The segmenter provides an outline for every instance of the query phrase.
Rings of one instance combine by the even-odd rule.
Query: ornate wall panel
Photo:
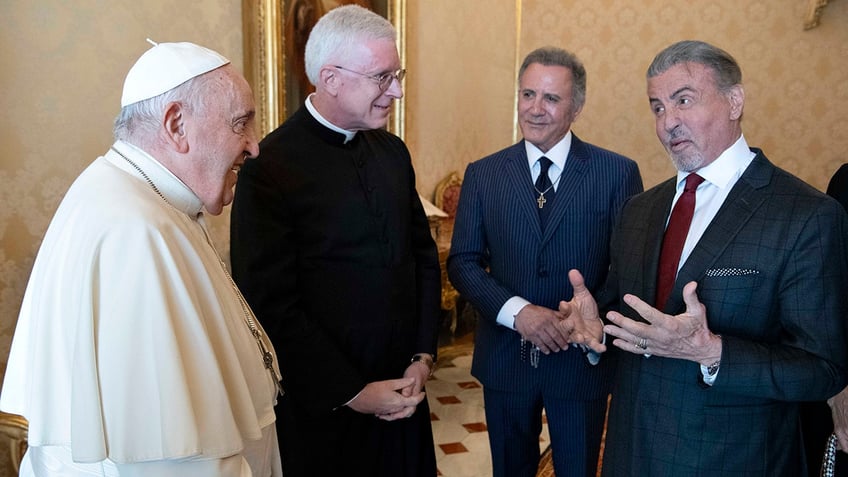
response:
[[[750,144],[763,148],[771,159],[819,188],[824,188],[830,175],[848,158],[848,35],[848,1],[830,1],[820,14],[817,28],[804,30],[811,13],[822,0],[675,2],[656,0],[545,0],[521,1],[469,0],[461,2],[430,0],[410,3],[407,24],[410,73],[406,86],[408,125],[406,137],[416,164],[420,192],[429,197],[439,179],[452,170],[464,171],[465,165],[512,142],[515,83],[515,50],[520,58],[538,46],[553,44],[575,51],[585,62],[588,74],[588,102],[574,127],[575,132],[583,138],[631,156],[639,162],[647,187],[671,176],[673,169],[654,134],[653,122],[645,94],[645,70],[656,52],[680,39],[703,39],[727,49],[741,63],[746,94],[746,113],[743,129]]]
[[[807,4],[803,1],[754,0],[740,3],[733,0],[717,0],[710,2],[682,2],[614,0],[596,1],[582,0],[567,2],[552,0],[537,0],[530,9],[525,5],[521,50],[527,52],[556,38],[556,42],[576,52],[584,61],[588,74],[588,98],[582,116],[573,128],[581,137],[626,154],[638,161],[647,185],[652,185],[670,176],[673,170],[653,131],[653,122],[646,99],[644,73],[654,54],[672,42],[684,39],[701,39],[720,46],[732,54],[742,66],[746,98],[743,131],[749,144],[763,148],[770,159],[819,188],[823,188],[838,165],[848,160],[848,61],[848,2],[834,1],[828,5],[815,29],[803,30]]]
[[[511,143],[515,89],[514,60],[517,35],[514,3],[502,0],[428,0],[408,2],[407,31],[407,63],[409,71],[406,82],[406,140],[411,151],[417,173],[419,192],[431,199],[437,182],[454,170],[462,174],[466,164]]]

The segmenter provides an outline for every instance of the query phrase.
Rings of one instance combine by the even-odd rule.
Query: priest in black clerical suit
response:
[[[436,352],[440,294],[440,274],[437,250],[416,189],[410,154],[401,139],[383,130],[393,100],[402,97],[401,71],[392,26],[383,18],[360,7],[346,6],[331,10],[314,28],[306,48],[306,69],[317,89],[301,109],[260,143],[260,155],[241,169],[232,214],[232,274],[279,351],[283,381],[287,393],[277,407],[283,470],[287,477],[337,475],[435,476],[436,470],[430,415],[422,387],[431,372]]]

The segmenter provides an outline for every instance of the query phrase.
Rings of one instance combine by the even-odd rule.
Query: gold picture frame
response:
[[[285,76],[286,64],[284,31],[286,0],[242,0],[244,43],[244,73],[253,88],[256,99],[257,115],[257,125],[259,137],[263,137],[281,124],[292,111],[287,111],[286,102],[287,92],[291,91],[292,82],[287,80]],[[396,29],[398,34],[397,41],[401,67],[406,69],[406,0],[385,0],[385,14]],[[402,98],[395,101],[394,108],[388,126],[389,131],[403,138],[405,131],[405,104]]]
[[[807,0],[808,2],[804,25],[804,29],[807,30],[817,27],[820,23],[820,19],[823,9],[827,5],[829,0]]]

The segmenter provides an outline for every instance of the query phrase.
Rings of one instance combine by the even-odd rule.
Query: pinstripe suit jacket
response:
[[[606,395],[610,363],[592,367],[578,348],[541,357],[540,367],[531,376],[529,363],[520,361],[519,333],[495,323],[498,312],[509,298],[518,295],[535,304],[556,309],[560,300],[571,299],[572,290],[567,278],[568,270],[575,267],[583,271],[590,291],[603,283],[608,269],[609,239],[617,212],[626,198],[642,190],[641,176],[635,162],[625,157],[583,142],[573,135],[571,149],[563,170],[546,228],[541,230],[534,190],[523,141],[469,165],[465,174],[457,213],[448,265],[450,279],[459,292],[479,311],[481,318],[476,331],[472,372],[485,386],[501,390],[528,389],[533,382],[542,382],[546,393],[577,399],[593,399]]]
[[[733,189],[681,269],[664,312],[671,314],[683,313],[682,286],[696,280],[699,299],[705,305],[709,328],[724,337],[720,371],[712,388],[703,384],[697,362],[621,353],[613,393],[603,467],[604,476],[765,476],[802,476],[803,464],[796,401],[825,399],[844,388],[847,362],[845,318],[848,313],[848,264],[846,260],[848,222],[840,204],[770,163],[760,150],[752,149],[757,155]],[[616,299],[629,292],[651,303],[655,297],[656,272],[662,238],[675,189],[674,178],[634,198],[625,205],[612,242],[612,264],[607,284],[598,301],[602,309],[618,306]],[[637,320],[640,316],[621,302],[622,313]]]

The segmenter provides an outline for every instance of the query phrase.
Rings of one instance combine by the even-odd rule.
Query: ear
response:
[[[583,106],[582,104],[581,106],[577,108],[572,112],[571,117],[571,121],[569,122],[575,122],[582,112]]]
[[[186,123],[185,110],[182,104],[177,102],[167,104],[163,119],[163,133],[167,143],[171,145],[176,152],[183,153],[188,152],[189,148],[188,140],[186,130]]]
[[[326,92],[332,96],[336,96],[341,85],[341,78],[336,69],[328,66],[323,66],[319,72],[319,87],[322,87]]]
[[[730,119],[734,121],[738,120],[742,117],[744,102],[744,90],[741,84],[732,86],[728,94],[728,98],[731,106]]]

